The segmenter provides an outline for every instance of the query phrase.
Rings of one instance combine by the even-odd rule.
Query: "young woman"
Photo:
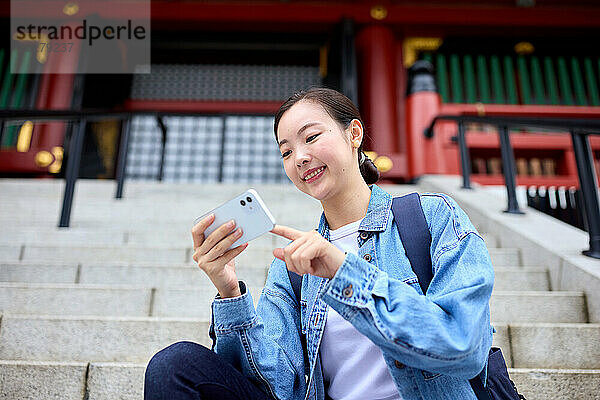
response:
[[[275,249],[267,280],[256,309],[244,283],[236,278],[234,259],[248,244],[224,252],[237,238],[233,225],[223,225],[206,238],[202,233],[212,222],[212,215],[193,227],[194,259],[215,285],[219,294],[212,304],[213,320],[211,324],[213,351],[192,342],[179,342],[156,353],[147,367],[145,381],[146,399],[364,399],[476,399],[468,380],[479,375],[485,383],[488,352],[492,342],[489,307],[494,277],[491,261],[486,246],[467,216],[451,198],[442,194],[421,194],[421,203],[432,238],[430,251],[434,276],[425,296],[407,258],[392,217],[392,196],[375,184],[379,176],[376,166],[361,152],[365,129],[357,108],[347,97],[331,89],[315,88],[295,94],[283,104],[276,115],[274,128],[286,173],[298,189],[321,202],[323,209],[318,229],[308,232],[278,225],[270,232],[292,240],[285,248]],[[303,275],[300,305],[296,300],[288,275],[287,269]],[[307,354],[303,355],[302,334],[306,335]]]

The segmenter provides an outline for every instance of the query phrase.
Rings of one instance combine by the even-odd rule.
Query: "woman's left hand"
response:
[[[270,232],[294,241],[284,248],[274,248],[273,255],[277,258],[285,261],[288,270],[302,275],[307,273],[313,275],[325,278],[332,278],[343,263],[345,259],[345,253],[332,244],[323,237],[315,230],[305,232],[294,229],[290,227],[280,225],[276,225]]]

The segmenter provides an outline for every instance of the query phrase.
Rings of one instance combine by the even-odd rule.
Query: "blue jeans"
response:
[[[173,400],[193,399],[246,400],[269,400],[268,396],[257,386],[232,366],[211,350],[197,343],[182,341],[173,344],[163,349],[154,355],[146,368],[144,388],[144,400],[151,400],[166,399]]]

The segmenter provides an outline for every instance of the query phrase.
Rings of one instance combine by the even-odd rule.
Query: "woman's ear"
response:
[[[362,123],[356,118],[351,121],[349,126],[348,128],[350,132],[350,139],[351,143],[357,147],[362,143],[363,137],[363,128]]]

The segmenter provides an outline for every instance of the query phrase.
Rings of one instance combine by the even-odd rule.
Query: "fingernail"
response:
[[[233,227],[234,225],[234,220],[230,220],[228,223],[228,227]]]

